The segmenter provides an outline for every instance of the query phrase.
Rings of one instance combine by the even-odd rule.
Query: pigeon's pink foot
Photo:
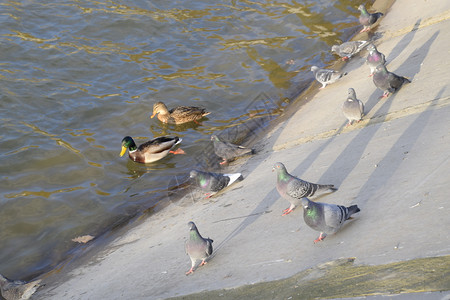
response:
[[[210,198],[212,195],[212,193],[205,193],[205,198]]]
[[[283,211],[284,213],[281,215],[284,216],[290,213],[291,211],[292,213],[292,209],[289,208]]]
[[[227,160],[224,159],[223,161],[218,164],[223,165],[227,163]]]
[[[371,74],[367,77],[372,77],[374,75],[372,74]]]
[[[316,243],[323,240],[324,238],[325,240],[326,235],[323,235],[323,233],[320,233],[319,237],[315,240],[314,239],[314,243]]]
[[[342,61],[345,61],[349,60],[349,57],[342,57]]]
[[[207,264],[207,263],[204,259],[199,266],[203,266],[203,265]]]
[[[186,271],[186,275],[192,274],[194,272],[193,267],[187,272]]]
[[[379,98],[381,99],[389,97],[390,93],[388,92],[384,92],[382,96]]]

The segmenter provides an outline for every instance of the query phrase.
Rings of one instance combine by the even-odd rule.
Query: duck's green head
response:
[[[128,148],[130,150],[128,151],[133,151],[137,149],[136,145],[134,141],[130,136],[127,136],[123,138],[122,143],[122,147],[120,155],[122,157],[125,153]]]

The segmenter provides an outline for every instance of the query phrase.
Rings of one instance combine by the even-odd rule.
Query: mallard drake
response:
[[[165,104],[161,102],[156,102],[153,107],[153,113],[151,116],[152,119],[158,113],[158,118],[161,122],[165,123],[174,124],[181,124],[193,121],[196,121],[211,113],[207,111],[204,108],[192,106],[178,106],[170,110],[168,110]]]
[[[170,153],[177,154],[185,154],[185,152],[180,148],[175,151],[171,150],[173,147],[182,141],[182,139],[178,137],[159,137],[152,140],[146,142],[137,147],[134,141],[130,136],[125,136],[122,141],[122,149],[120,155],[122,157],[128,148],[130,159],[136,162],[143,163],[150,163],[162,159]]]

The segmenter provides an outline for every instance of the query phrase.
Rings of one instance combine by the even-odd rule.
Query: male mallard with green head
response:
[[[152,140],[146,142],[137,147],[134,141],[130,136],[125,136],[122,141],[122,149],[120,154],[121,158],[125,153],[128,148],[129,155],[130,159],[136,162],[143,163],[150,163],[162,159],[170,153],[177,154],[185,154],[185,152],[180,148],[175,151],[171,150],[173,147],[182,141],[182,139],[178,137],[159,137]]]
[[[158,118],[161,122],[165,123],[174,124],[181,124],[193,121],[195,122],[205,116],[211,114],[203,108],[192,106],[178,106],[170,110],[167,109],[166,105],[162,102],[156,102],[153,107],[153,113],[151,116],[152,119],[158,113]]]

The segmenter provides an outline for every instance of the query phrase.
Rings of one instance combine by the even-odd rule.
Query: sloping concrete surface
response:
[[[66,267],[46,278],[47,285],[35,295],[35,299],[157,299],[286,278],[318,264],[344,257],[356,257],[355,263],[375,265],[424,257],[450,255],[450,206],[448,197],[450,174],[450,37],[450,1],[396,0],[376,31],[382,36],[373,42],[386,57],[388,70],[411,79],[413,83],[403,86],[400,91],[386,99],[378,100],[383,92],[375,87],[364,62],[367,52],[363,52],[344,66],[343,70],[350,73],[342,80],[321,90],[289,119],[275,127],[259,144],[263,150],[240,165],[242,159],[226,170],[242,172],[245,179],[218,195],[209,199],[187,197],[170,205],[121,235],[85,263],[76,267]],[[340,189],[336,192],[313,200],[346,205],[357,204],[361,210],[341,231],[316,244],[312,242],[319,235],[304,223],[301,207],[286,216],[280,216],[289,203],[280,197],[275,188],[276,174],[271,172],[273,164],[278,161],[283,162],[290,173],[311,182],[334,184]],[[184,243],[188,236],[187,223],[192,220],[196,223],[202,236],[213,238],[215,251],[207,265],[199,268],[190,277],[184,274],[190,267],[190,261],[184,250]],[[365,102],[366,114],[362,122],[347,127],[341,109],[349,87],[355,88],[358,98]]]

